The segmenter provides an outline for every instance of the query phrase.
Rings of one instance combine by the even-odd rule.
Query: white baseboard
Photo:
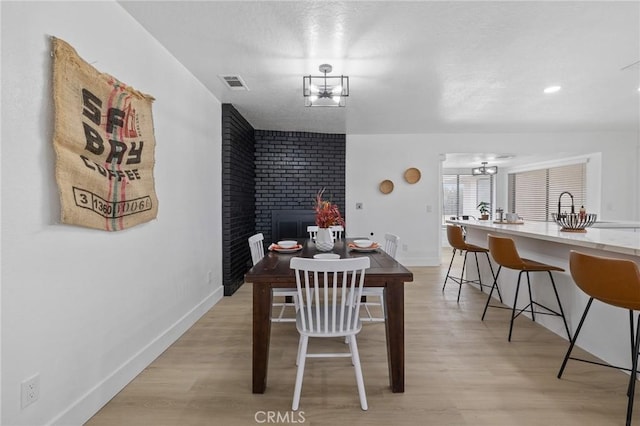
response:
[[[81,425],[85,423],[132,380],[149,365],[209,310],[222,299],[224,291],[223,285],[221,286],[173,324],[163,333],[144,347],[123,364],[52,420],[47,424],[54,425]]]

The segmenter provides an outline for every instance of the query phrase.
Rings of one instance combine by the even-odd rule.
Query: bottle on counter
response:
[[[582,205],[579,210],[579,218],[580,220],[584,220],[586,217],[586,210],[583,205]]]

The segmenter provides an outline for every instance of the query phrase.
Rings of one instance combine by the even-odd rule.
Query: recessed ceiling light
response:
[[[544,93],[548,93],[547,94],[551,93],[555,93],[561,90],[561,86],[550,86],[544,89]]]

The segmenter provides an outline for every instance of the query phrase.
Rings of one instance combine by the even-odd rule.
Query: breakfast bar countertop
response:
[[[585,232],[569,232],[560,230],[560,226],[553,222],[526,221],[522,224],[501,224],[490,221],[474,220],[446,220],[447,223],[456,224],[468,227],[493,230],[502,233],[523,236],[536,239],[584,247],[636,256],[640,256],[640,232],[628,229],[617,229],[588,227]]]
[[[631,229],[640,230],[640,221],[596,221],[591,227],[598,228],[623,229]]]

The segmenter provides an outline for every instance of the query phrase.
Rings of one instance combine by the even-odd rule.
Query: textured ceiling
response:
[[[378,1],[368,2],[182,1],[118,1],[121,5],[185,66],[223,103],[231,103],[258,129],[364,134],[465,132],[638,131],[640,118],[640,65],[626,67],[640,60],[640,2],[585,1],[487,2]],[[302,75],[317,74],[321,63],[332,63],[335,74],[349,75],[351,92],[346,108],[305,108],[302,96]],[[250,91],[229,91],[219,79],[220,74],[240,74]],[[543,94],[544,87],[557,84],[564,88],[554,95]]]

